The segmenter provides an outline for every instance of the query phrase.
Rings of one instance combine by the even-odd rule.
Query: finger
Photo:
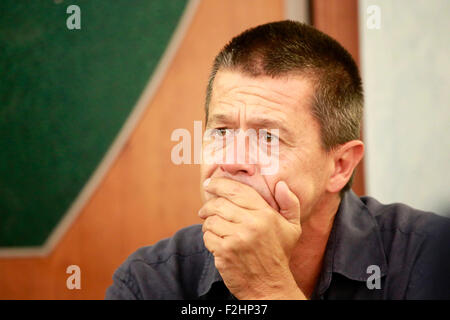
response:
[[[206,231],[203,236],[204,243],[206,248],[214,255],[219,250],[220,250],[221,245],[221,241],[223,241],[224,240],[215,234],[209,231]]]
[[[286,218],[290,222],[296,224],[300,224],[300,205],[299,200],[295,194],[291,192],[287,185],[284,181],[280,181],[276,184],[275,191],[275,198],[280,208],[280,214]]]
[[[226,178],[214,178],[205,180],[204,186],[204,190],[209,193],[216,195],[217,197],[221,197],[225,198],[229,200],[235,204],[243,208],[250,209],[258,209],[266,206],[266,202],[256,190],[249,186],[243,183],[233,180]]]
[[[202,227],[202,231],[204,232],[209,231],[220,237],[224,237],[229,236],[236,232],[236,229],[237,225],[226,220],[225,220],[219,216],[215,215],[208,217],[204,222]]]
[[[237,223],[242,222],[243,209],[233,203],[227,199],[222,197],[216,197],[207,201],[199,211],[198,214],[200,218],[205,219],[213,215],[217,215],[230,222]]]

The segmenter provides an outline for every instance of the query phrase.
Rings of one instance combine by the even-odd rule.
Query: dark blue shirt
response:
[[[336,215],[325,253],[321,273],[312,296],[313,299],[450,299],[450,219],[426,212],[413,209],[403,204],[384,205],[370,197],[358,197],[350,190],[344,195]],[[234,299],[224,283],[214,264],[214,256],[204,247],[201,225],[194,225],[178,231],[173,237],[159,241],[154,245],[141,248],[131,255],[116,271],[113,276],[113,283],[107,290],[105,299]]]

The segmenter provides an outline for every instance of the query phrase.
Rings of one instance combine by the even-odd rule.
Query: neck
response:
[[[323,258],[328,240],[333,224],[335,215],[339,207],[340,199],[337,194],[324,196],[314,208],[311,212],[309,218],[302,222],[302,234],[297,245],[293,251],[290,262],[290,267],[298,286],[309,299],[314,289],[322,268]]]

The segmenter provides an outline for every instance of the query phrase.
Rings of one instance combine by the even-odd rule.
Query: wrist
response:
[[[297,284],[293,278],[292,280],[285,282],[281,285],[276,286],[259,293],[260,294],[248,295],[249,296],[238,298],[241,300],[308,300],[303,292],[297,285]]]
[[[269,295],[264,299],[271,300],[307,300],[307,298],[299,287],[298,287],[295,282],[294,284],[285,289],[276,291]]]

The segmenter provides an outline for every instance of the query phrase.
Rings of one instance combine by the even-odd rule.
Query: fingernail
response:
[[[210,182],[211,178],[206,179],[203,183],[203,187],[207,187]]]

